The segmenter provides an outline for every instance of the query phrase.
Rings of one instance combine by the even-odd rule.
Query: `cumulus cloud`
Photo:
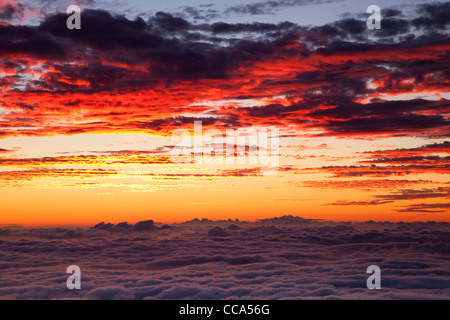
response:
[[[216,227],[210,230],[209,229],[208,235],[211,236],[221,237],[225,237],[229,235],[226,231],[226,230],[220,227]]]

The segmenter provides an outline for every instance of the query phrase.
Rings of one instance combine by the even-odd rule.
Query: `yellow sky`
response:
[[[392,138],[373,141],[334,139],[288,139],[281,140],[280,167],[295,166],[296,170],[279,172],[270,176],[218,176],[217,172],[250,168],[259,165],[185,165],[127,164],[98,166],[70,165],[38,166],[38,168],[82,168],[116,170],[118,174],[111,176],[99,176],[95,174],[84,176],[70,176],[32,177],[18,181],[3,181],[0,193],[1,209],[0,224],[41,225],[91,225],[102,221],[116,223],[123,221],[134,222],[150,219],[163,223],[180,222],[196,218],[253,220],[291,214],[306,218],[345,221],[413,221],[424,220],[449,221],[448,212],[396,212],[411,203],[440,203],[443,199],[402,200],[374,205],[331,205],[337,202],[344,201],[371,202],[379,195],[391,194],[394,190],[387,188],[362,190],[357,188],[321,188],[302,185],[306,181],[351,181],[364,180],[364,177],[346,178],[333,178],[330,173],[302,171],[303,169],[330,166],[353,165],[362,151],[414,147],[424,144],[418,139],[408,139]],[[92,151],[131,150],[149,150],[168,142],[166,138],[141,135],[81,135],[77,136],[36,138],[16,138],[3,141],[2,148],[19,148],[9,158],[97,154]],[[449,175],[435,174],[420,174],[403,177],[387,177],[391,179],[430,180],[434,182],[422,184],[418,188],[433,188],[444,185]],[[27,170],[31,167],[20,167],[2,166],[0,171]],[[195,173],[198,176],[184,176]]]

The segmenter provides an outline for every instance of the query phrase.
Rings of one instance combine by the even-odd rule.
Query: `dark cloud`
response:
[[[0,25],[0,55],[7,57],[11,55],[17,55],[19,56],[24,55],[37,58],[48,58],[52,59],[57,58],[63,58],[66,53],[66,48],[52,36],[46,33],[43,33],[34,27],[24,26],[4,25]]]
[[[168,77],[227,78],[226,74],[237,66],[239,62],[245,58],[245,52],[256,53],[263,49],[262,55],[271,47],[271,43],[252,43],[238,42],[235,47],[243,53],[230,49],[221,50],[205,42],[198,43],[185,41],[182,39],[196,37],[187,31],[197,28],[184,19],[160,11],[146,22],[140,18],[131,21],[122,16],[113,15],[107,11],[86,9],[83,13],[83,27],[75,32],[66,28],[61,28],[60,25],[64,25],[67,18],[66,14],[57,14],[49,17],[39,26],[39,30],[43,30],[56,37],[105,51],[114,59],[126,60],[131,63],[127,58],[114,55],[113,50],[129,50],[135,60],[143,64],[152,63],[152,75]],[[236,31],[243,28],[267,30],[285,30],[294,24],[284,23],[277,26],[273,25],[257,24],[249,25],[241,24],[229,26]],[[223,26],[213,24],[209,30],[216,32],[223,32]],[[278,44],[274,42],[272,51]],[[98,74],[92,71],[88,74]],[[84,74],[88,72],[78,70]]]
[[[256,22],[250,23],[234,23],[234,24],[222,22],[217,22],[210,25],[210,30],[214,33],[218,34],[227,33],[254,32],[259,33],[274,32],[281,31],[294,30],[298,30],[299,26],[291,22],[281,22],[277,24]]]
[[[323,110],[319,110],[311,112],[312,117],[332,119],[327,121],[326,126],[330,133],[339,134],[346,134],[369,132],[380,132],[392,133],[422,130],[426,128],[430,129],[437,128],[448,128],[450,125],[450,120],[444,115],[435,114],[431,115],[417,114],[416,112],[428,110],[439,109],[449,105],[447,100],[435,101],[429,101],[420,99],[405,101],[389,101],[378,103],[378,102],[361,105],[354,103],[341,105],[337,107]]]
[[[229,236],[228,232],[224,229],[220,227],[216,227],[208,231],[208,235],[214,237],[224,237]]]
[[[154,225],[154,224],[153,220],[149,220],[145,221],[141,221],[135,224],[132,228],[133,231],[152,231],[157,229]]]
[[[339,206],[351,206],[355,205],[364,206],[380,205],[384,204],[393,202],[392,201],[374,200],[370,201],[339,201],[332,203],[328,204],[330,205]]]
[[[423,189],[419,190],[411,189],[406,189],[392,194],[382,195],[377,195],[374,197],[380,198],[384,200],[409,200],[416,199],[439,198],[446,198],[450,197],[450,188],[440,187],[435,189]]]
[[[10,22],[14,20],[23,18],[25,14],[25,8],[24,4],[21,4],[16,2],[10,1],[12,2],[4,1],[1,3],[0,12],[0,20],[6,21]]]
[[[193,19],[194,21],[199,20],[203,20],[208,21],[212,19],[220,18],[221,17],[221,13],[217,9],[213,8],[213,4],[209,4],[205,5],[200,5],[195,7],[189,6],[184,6],[179,8],[180,12],[177,14],[187,19]]]
[[[421,14],[421,17],[413,19],[412,23],[415,27],[425,29],[432,29],[445,30],[449,26],[450,22],[450,3],[430,3],[422,4],[417,8],[417,12]]]
[[[309,181],[305,181],[300,183],[292,182],[289,183],[300,187],[304,186],[313,188],[328,189],[357,189],[363,191],[372,191],[376,189],[390,189],[408,186],[418,185],[425,184],[430,184],[434,182],[430,180],[420,180],[390,179],[366,179],[362,180],[331,180]]]
[[[146,232],[159,230],[159,228],[155,225],[153,220],[148,220],[144,221],[140,221],[133,225],[128,224],[127,222],[121,222],[115,225],[110,223],[101,222],[92,227],[92,229],[99,230],[103,230],[111,232],[123,232],[127,233],[134,232]]]
[[[87,9],[83,11],[83,27],[76,32],[60,26],[65,26],[68,15],[60,13],[47,17],[41,24],[38,29],[46,32],[55,37],[70,39],[104,50],[119,48],[124,48],[135,49],[139,48],[144,49],[158,48],[166,43],[162,37],[148,31],[150,27],[141,17],[131,21],[124,17],[115,15],[103,10],[97,10]]]
[[[361,161],[361,163],[393,163],[393,164],[397,163],[401,164],[412,163],[423,163],[428,164],[426,163],[433,164],[433,163],[440,164],[446,164],[450,163],[450,157],[430,156],[410,156],[408,157],[383,158],[381,158],[365,161]]]
[[[402,156],[414,154],[420,153],[418,154],[442,153],[450,153],[450,141],[445,141],[441,143],[436,142],[432,144],[429,144],[414,148],[407,148],[388,150],[379,150],[375,151],[365,152],[362,154],[371,155],[372,158],[377,157],[398,156]]]
[[[400,212],[412,212],[427,213],[446,212],[450,207],[450,203],[434,203],[430,204],[424,203],[420,203],[418,204],[413,204],[409,205],[404,209],[399,209],[395,211]]]
[[[441,165],[432,164],[430,165],[395,165],[377,166],[373,164],[369,166],[325,166],[318,168],[308,168],[303,170],[304,173],[309,172],[328,172],[333,174],[333,177],[362,177],[364,176],[371,177],[405,176],[413,174],[426,173],[446,173],[450,166],[445,164]]]
[[[153,17],[149,19],[149,24],[153,26],[157,26],[165,30],[170,31],[176,31],[183,30],[189,27],[190,27],[190,23],[187,21],[179,17],[175,17],[167,13],[161,12],[157,12],[154,17]]]
[[[449,9],[447,4],[420,5],[415,25],[412,18],[388,7],[382,30],[376,33],[377,41],[370,41],[364,19],[346,17],[323,26],[305,27],[292,22],[270,23],[230,23],[220,22],[196,24],[185,17],[159,12],[145,20],[139,17],[133,20],[104,10],[84,9],[82,30],[68,30],[65,26],[68,14],[59,13],[44,16],[40,26],[0,25],[0,50],[6,70],[15,70],[15,74],[3,78],[1,85],[8,89],[1,106],[8,109],[22,109],[25,114],[10,113],[0,124],[1,128],[20,127],[16,130],[5,129],[0,135],[47,135],[51,120],[53,134],[75,134],[126,130],[152,131],[167,135],[175,128],[200,120],[210,126],[239,127],[259,125],[295,126],[299,130],[320,129],[322,135],[343,136],[389,135],[400,134],[407,136],[422,134],[443,137],[448,136],[449,121],[447,116],[448,100],[411,99],[400,101],[383,100],[378,96],[442,91],[447,77],[448,36],[442,33],[442,26]],[[312,3],[308,1],[268,1],[229,7],[229,12],[250,14]],[[258,106],[244,107],[239,103],[232,107],[215,108],[202,105],[199,101],[252,100],[266,98],[266,103]],[[76,108],[83,109],[86,123],[64,121],[65,125],[56,128],[52,117],[67,117]],[[30,80],[28,75],[34,72],[33,63],[36,59],[45,61],[39,67],[40,76]],[[431,14],[437,14],[436,27],[422,28]],[[186,113],[197,113],[200,117],[186,117]],[[43,102],[53,100],[52,107]],[[277,77],[273,75],[272,68],[277,70]],[[212,10],[209,5],[200,10]],[[407,38],[414,32],[413,39]]]
[[[399,16],[401,15],[401,11],[396,9],[390,8],[382,10],[382,16],[386,18],[389,18]]]
[[[292,7],[299,6],[314,4],[327,3],[338,1],[338,0],[332,1],[334,0],[280,0],[276,1],[271,0],[267,1],[264,1],[247,4],[241,4],[230,6],[223,12],[227,15],[262,15],[273,14],[278,11],[284,9]]]

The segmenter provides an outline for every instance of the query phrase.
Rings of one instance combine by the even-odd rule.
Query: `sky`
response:
[[[77,1],[81,9],[81,30],[66,28],[68,1],[33,0],[22,2],[0,0],[0,224],[32,226],[67,225],[91,225],[101,221],[133,223],[149,219],[165,223],[182,222],[193,218],[255,220],[287,214],[308,218],[341,221],[450,221],[449,206],[449,60],[449,2],[377,1],[382,17],[380,30],[369,30],[366,25],[368,1],[324,1],[308,0],[203,2],[199,1]],[[272,152],[274,162],[236,163],[249,152],[237,137],[269,130],[268,140],[280,143],[275,153],[260,140],[255,144],[258,150]],[[202,155],[187,146],[199,142],[205,150],[232,145],[231,163],[220,163],[217,154]],[[194,137],[183,141],[181,149],[188,152],[191,163],[177,162],[181,138],[173,134],[181,131]],[[231,143],[219,138],[234,129]],[[203,123],[199,134],[195,132],[195,121]],[[212,136],[205,131],[216,129]]]

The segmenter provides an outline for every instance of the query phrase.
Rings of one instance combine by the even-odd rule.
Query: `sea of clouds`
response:
[[[0,299],[450,299],[450,224],[432,222],[398,223],[381,222],[345,223],[309,220],[288,216],[255,222],[194,220],[180,224],[162,225],[147,220],[133,225],[101,223],[89,228],[29,228],[6,226],[0,227]],[[66,286],[68,265],[78,265],[81,269],[81,290],[69,290]],[[366,274],[367,267],[374,264],[381,268],[381,290],[369,290],[365,284],[370,274]]]

